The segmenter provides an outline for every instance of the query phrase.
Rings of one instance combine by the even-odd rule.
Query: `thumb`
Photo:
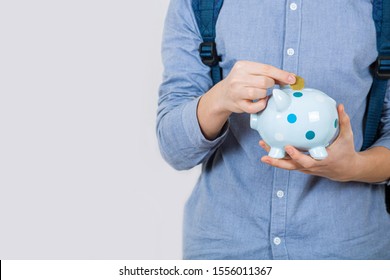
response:
[[[343,104],[339,104],[337,109],[339,117],[339,122],[340,126],[339,137],[349,137],[353,135],[352,129],[349,116],[348,115],[345,111],[345,108]]]

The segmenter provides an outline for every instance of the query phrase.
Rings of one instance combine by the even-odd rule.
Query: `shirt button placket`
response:
[[[295,0],[293,1],[288,1],[286,9],[286,18],[285,41],[285,56],[283,62],[283,68],[284,70],[296,73],[298,72],[298,54],[300,38],[301,26],[301,0]]]
[[[289,237],[286,234],[287,214],[287,205],[290,171],[275,168],[274,171],[273,192],[271,210],[271,218],[270,239],[273,257],[275,259],[288,259],[288,253],[285,240]],[[284,70],[296,73],[298,72],[298,62],[299,46],[301,30],[301,9],[300,9],[302,0],[291,0],[286,3],[285,16],[286,27],[285,30],[285,41],[283,57],[283,63],[282,67]]]
[[[273,192],[271,210],[271,242],[272,252],[274,259],[288,259],[287,249],[284,242],[286,230],[287,198],[287,190],[289,182],[289,171],[281,169],[274,169],[274,175]]]

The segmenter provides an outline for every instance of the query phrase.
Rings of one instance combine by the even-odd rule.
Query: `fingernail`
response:
[[[290,156],[293,152],[293,149],[290,147],[286,147],[285,150]]]
[[[290,84],[294,84],[296,81],[296,79],[294,75],[289,75],[288,77],[288,81]]]

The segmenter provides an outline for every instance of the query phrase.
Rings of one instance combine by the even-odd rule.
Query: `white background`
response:
[[[41,0],[34,1],[2,0],[0,4],[0,259],[181,259],[181,250],[183,206],[191,191],[199,170],[176,172],[163,161],[158,150],[155,129],[158,89],[162,74],[160,51],[163,23],[169,0],[140,1],[130,0]]]

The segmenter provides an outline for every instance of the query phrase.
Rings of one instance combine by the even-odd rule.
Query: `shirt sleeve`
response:
[[[379,137],[377,141],[375,142],[373,146],[380,146],[385,147],[390,150],[390,82],[388,82],[386,95],[385,96],[380,126]]]
[[[222,130],[219,137],[212,141],[207,140],[202,134],[197,117],[197,108],[200,97],[212,86],[209,67],[201,62],[198,49],[202,40],[191,7],[191,0],[171,0],[164,27],[162,46],[162,56],[164,68],[163,80],[159,90],[156,131],[161,153],[164,159],[173,167],[178,170],[189,169],[205,161],[221,145],[227,134],[229,124],[227,123]]]

